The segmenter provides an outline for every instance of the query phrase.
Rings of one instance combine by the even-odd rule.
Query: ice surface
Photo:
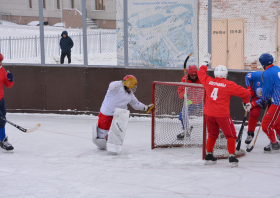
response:
[[[44,198],[69,197],[73,198],[80,197],[104,197],[147,198],[192,197],[196,198],[205,197],[220,197],[249,198],[280,197],[279,185],[280,173],[280,154],[263,154],[263,148],[270,142],[261,130],[255,146],[252,152],[240,158],[239,168],[230,168],[227,159],[218,161],[216,165],[210,166],[205,166],[201,157],[201,153],[192,154],[185,148],[171,148],[151,150],[151,119],[146,117],[130,117],[122,150],[119,155],[108,155],[106,151],[98,150],[92,142],[91,137],[91,125],[99,119],[95,116],[85,115],[28,114],[8,113],[7,119],[25,128],[33,128],[38,122],[42,126],[34,133],[24,133],[9,124],[6,125],[6,132],[9,137],[9,142],[15,147],[14,154],[0,152],[0,187],[1,191],[0,197],[12,197],[29,198],[37,197]],[[245,142],[247,127],[245,127],[241,148],[245,149]],[[241,125],[236,125],[237,132]]]

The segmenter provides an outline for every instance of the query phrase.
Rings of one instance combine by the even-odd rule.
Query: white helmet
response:
[[[220,65],[216,67],[214,71],[214,76],[217,77],[225,78],[226,80],[228,73],[228,72],[227,68],[223,65]]]

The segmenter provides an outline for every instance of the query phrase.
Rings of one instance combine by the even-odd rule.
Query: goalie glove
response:
[[[154,105],[152,102],[151,104],[147,105],[145,105],[144,110],[144,112],[145,110],[147,114],[151,113],[152,109],[153,111]]]
[[[205,53],[202,64],[207,66],[208,67],[211,63],[211,54],[207,53],[206,55]]]
[[[123,82],[124,86],[126,86],[128,88],[134,88],[137,83],[137,80],[135,78],[131,77],[128,78],[128,79]]]
[[[245,103],[247,104],[243,103],[243,108],[244,106],[245,111],[249,112],[251,108],[251,103],[249,102],[250,103]]]

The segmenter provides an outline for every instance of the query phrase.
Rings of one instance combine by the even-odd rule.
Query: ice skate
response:
[[[106,150],[106,146],[107,140],[106,138],[102,139],[98,137],[97,130],[97,125],[95,122],[92,127],[92,140],[95,145],[96,145],[99,150]]]
[[[237,167],[238,165],[239,160],[235,158],[235,155],[230,155],[229,158],[229,162],[232,168],[233,167]]]
[[[279,142],[280,140],[280,136],[276,133],[275,133],[278,140]]]
[[[0,141],[0,146],[3,152],[5,152],[12,153],[14,149],[14,148],[8,141],[8,137],[5,137],[3,141]]]
[[[183,140],[185,137],[185,132],[183,132],[177,135],[177,140]],[[193,126],[189,127],[191,128],[186,132],[186,137],[190,137],[190,134],[193,128]]]
[[[274,143],[274,144],[270,142],[265,148],[264,146],[264,153],[275,153],[280,151],[280,146],[278,142]]]
[[[222,130],[220,128],[219,138],[225,138],[225,136]]]
[[[207,153],[205,157],[205,165],[213,165],[217,163],[217,158],[214,157],[212,153]]]
[[[250,144],[254,137],[254,132],[249,132],[248,130],[247,135],[247,137],[245,141],[245,144]]]

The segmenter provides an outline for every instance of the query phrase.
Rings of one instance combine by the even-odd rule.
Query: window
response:
[[[46,0],[43,0],[43,8],[46,9]]]
[[[60,0],[56,0],[56,8],[59,9],[60,9]]]
[[[105,5],[104,0],[95,0],[95,10],[105,10]]]
[[[32,8],[32,0],[29,0],[29,8]]]

